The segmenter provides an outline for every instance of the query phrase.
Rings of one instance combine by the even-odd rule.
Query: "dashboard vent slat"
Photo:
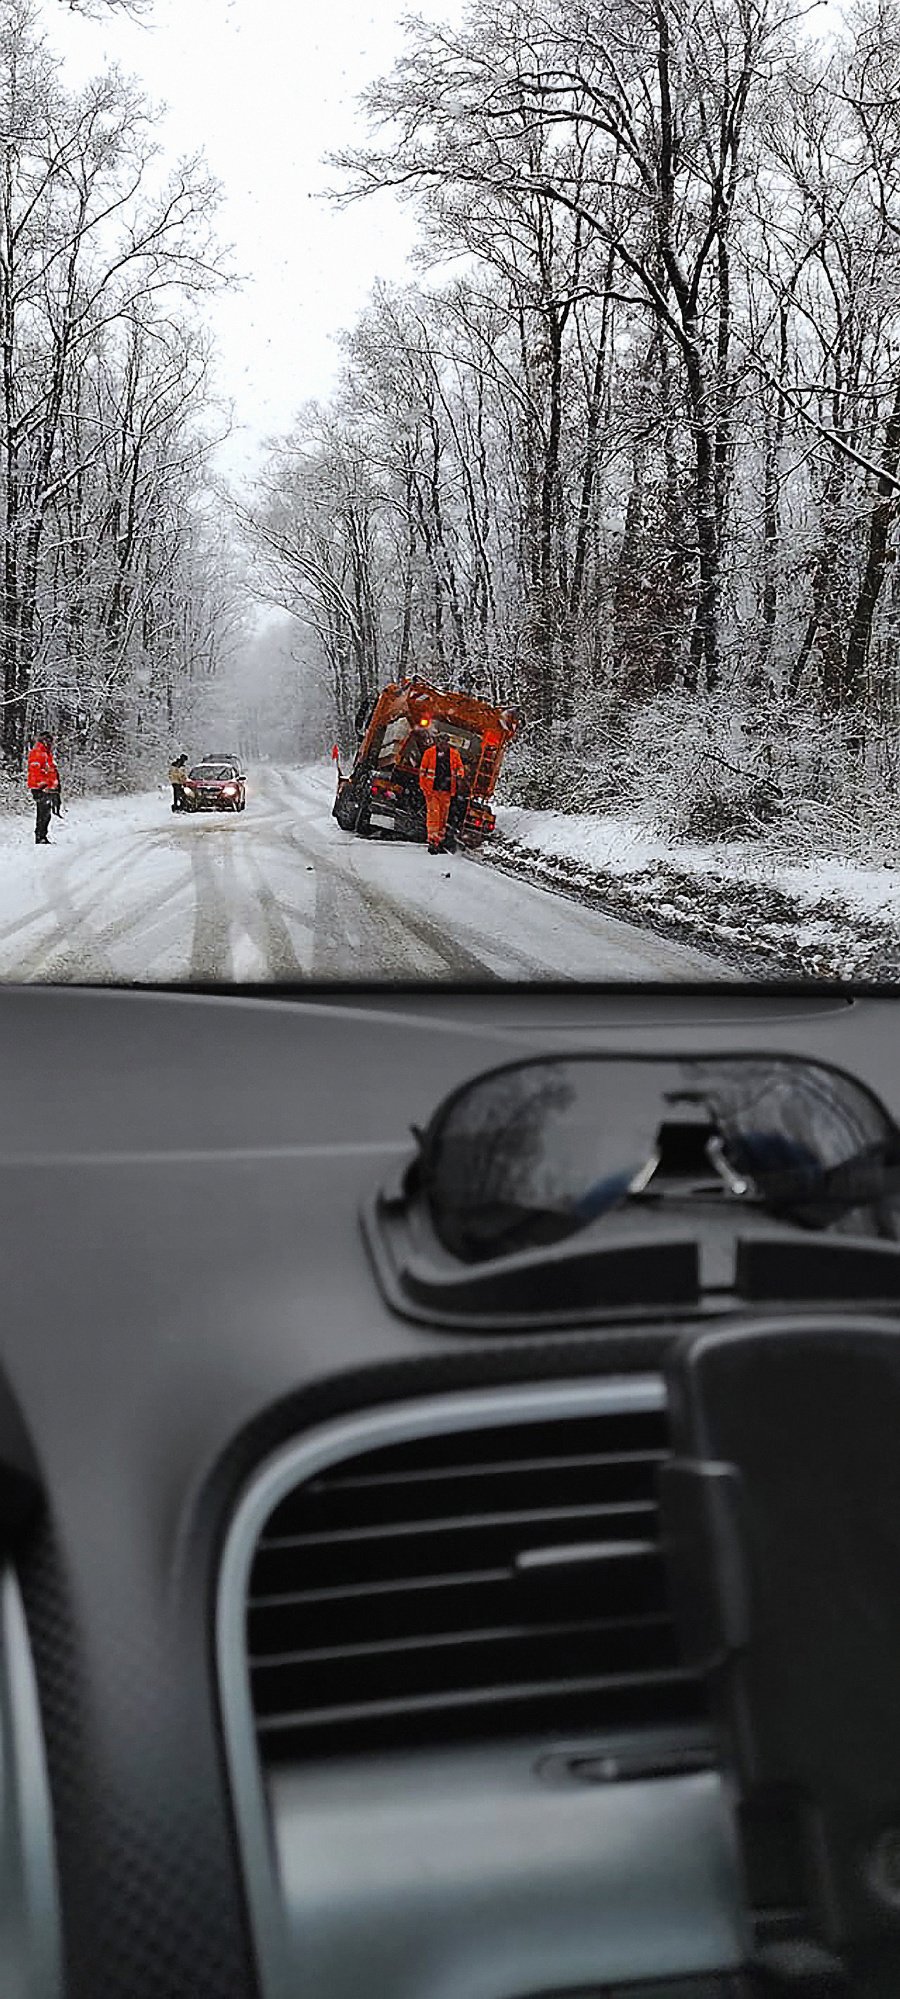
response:
[[[474,1699],[470,1692],[447,1694],[439,1698],[410,1698],[276,1714],[257,1721],[261,1745],[266,1759],[295,1761],[298,1757],[393,1747],[466,1741],[508,1733],[554,1732],[597,1731],[678,1725],[696,1720],[701,1709],[695,1682],[681,1669],[663,1673],[623,1675],[616,1679],[559,1680],[525,1687],[507,1685]]]
[[[617,1540],[630,1531],[644,1540],[657,1512],[654,1496],[620,1505],[486,1514],[378,1528],[369,1527],[364,1505],[360,1510],[364,1522],[356,1531],[299,1535],[289,1540],[262,1538],[253,1580],[254,1593],[284,1592],[292,1578],[307,1588],[335,1586],[337,1576],[346,1585],[413,1578],[436,1568],[452,1575],[465,1575],[489,1566],[509,1567],[521,1549],[572,1543],[581,1534],[593,1543],[605,1532]]]
[[[293,1520],[319,1516],[323,1531],[357,1527],[363,1514],[372,1529],[380,1524],[393,1525],[414,1515],[420,1522],[476,1513],[499,1515],[529,1507],[533,1510],[626,1503],[645,1491],[648,1469],[659,1464],[659,1454],[644,1452],[548,1458],[511,1465],[494,1462],[480,1468],[469,1465],[404,1471],[392,1476],[371,1474],[310,1482],[299,1507],[295,1496],[280,1509],[272,1530],[275,1537],[291,1535]]]
[[[247,1627],[252,1692],[261,1746],[271,1760],[369,1746],[461,1740],[525,1728],[629,1727],[695,1719],[702,1710],[700,1691],[680,1662],[666,1597],[664,1563],[658,1543],[657,1476],[669,1442],[664,1412],[607,1412],[588,1418],[490,1426],[383,1447],[334,1464],[293,1489],[271,1513],[258,1543],[250,1580]]]

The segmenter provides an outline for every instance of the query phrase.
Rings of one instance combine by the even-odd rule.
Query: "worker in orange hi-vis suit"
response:
[[[453,800],[465,785],[465,768],[460,753],[449,741],[446,732],[438,731],[437,740],[424,751],[419,770],[419,785],[426,799],[428,852],[434,854],[445,850],[448,818]]]
[[[35,844],[49,844],[48,829],[53,811],[59,809],[60,791],[60,777],[53,755],[53,737],[46,730],[37,737],[28,757],[27,766],[27,785],[36,808]]]

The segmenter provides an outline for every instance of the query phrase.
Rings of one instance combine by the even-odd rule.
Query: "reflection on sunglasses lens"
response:
[[[860,1084],[817,1063],[747,1057],[718,1061],[656,1059],[628,1064],[597,1057],[526,1063],[481,1077],[440,1111],[422,1145],[422,1179],[433,1227],[443,1247],[459,1260],[475,1262],[561,1241],[635,1201],[707,1198],[721,1203],[747,1197],[798,1226],[892,1235],[892,1179],[900,1167],[900,1134],[883,1108]]]

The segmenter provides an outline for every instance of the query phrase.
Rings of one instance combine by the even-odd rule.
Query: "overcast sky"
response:
[[[288,427],[295,410],[308,396],[326,396],[340,361],[335,335],[359,313],[377,276],[403,279],[416,228],[409,212],[388,196],[338,214],[318,196],[332,177],[322,161],[328,151],[364,136],[355,101],[366,84],[389,69],[404,40],[398,22],[405,0],[184,0],[157,0],[149,25],[114,19],[99,25],[73,16],[54,0],[43,9],[51,40],[65,58],[65,74],[74,86],[109,60],[141,79],[151,97],[168,105],[162,135],[173,156],[202,147],[226,195],[219,228],[246,282],[214,308],[222,390],[235,406],[235,431],[220,460],[233,477],[251,473],[266,437]],[[415,10],[434,19],[460,20],[464,0],[415,0]]]

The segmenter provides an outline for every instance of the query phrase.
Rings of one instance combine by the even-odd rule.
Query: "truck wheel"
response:
[[[370,817],[370,809],[367,802],[360,805],[356,818],[354,830],[360,838],[372,838],[372,833]]]
[[[333,815],[341,829],[347,832],[354,832],[356,825],[358,810],[357,802],[349,788],[341,792],[336,799],[333,809]]]

